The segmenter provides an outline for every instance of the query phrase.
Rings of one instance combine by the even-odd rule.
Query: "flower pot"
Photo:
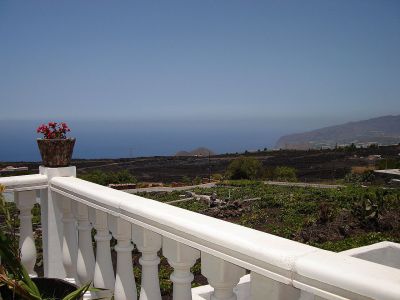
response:
[[[32,278],[33,281],[37,286],[42,295],[43,299],[61,300],[62,299],[73,291],[77,290],[77,286],[73,284],[63,280],[55,278]],[[14,299],[13,297],[13,291],[6,286],[0,286],[0,294],[4,300],[24,300],[16,294]]]
[[[72,155],[75,142],[75,138],[69,138],[65,139],[37,139],[37,141],[42,159],[43,165],[47,167],[54,167],[52,168],[61,167],[65,167],[70,165]]]

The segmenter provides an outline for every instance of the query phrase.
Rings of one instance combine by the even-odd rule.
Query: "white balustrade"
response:
[[[84,204],[77,202],[78,240],[77,268],[77,274],[79,283],[84,284],[88,283],[93,281],[94,275],[95,261],[93,249],[91,231],[92,227],[89,221],[88,207]]]
[[[170,278],[173,283],[173,300],[187,300],[192,299],[191,287],[191,283],[194,278],[193,274],[190,272],[190,268],[196,263],[196,261],[200,256],[200,251],[179,242],[173,240],[169,238],[163,237],[163,255],[167,258],[169,263],[174,269],[173,273],[171,274]]]
[[[210,284],[214,289],[214,291],[211,296],[211,300],[236,300],[237,298],[233,291],[233,289],[238,283],[241,277],[245,275],[245,269],[242,268],[224,260],[204,252],[201,252],[201,267],[202,273],[207,279]]]
[[[142,255],[139,261],[142,267],[140,300],[161,300],[161,297],[158,274],[158,266],[160,262],[160,259],[157,254],[161,247],[162,243],[162,239],[161,235],[139,226],[133,224],[132,229],[132,238],[138,250],[140,251]]]
[[[33,234],[32,221],[32,211],[33,207],[36,202],[36,191],[22,191],[20,192],[15,192],[15,199],[16,205],[20,212],[19,214],[20,224],[20,235],[19,244],[21,259],[22,263],[30,275],[31,276],[36,276],[36,272],[34,270],[35,265],[37,256],[34,238]]]
[[[111,257],[110,245],[111,235],[108,228],[107,213],[99,210],[95,210],[96,218],[94,226],[96,230],[95,240],[96,242],[96,258],[94,276],[94,286],[105,290],[97,292],[98,297],[108,299],[112,296],[115,284],[115,280],[112,262]]]
[[[129,299],[136,300],[137,296],[135,280],[133,272],[132,257],[132,251],[134,247],[131,242],[131,224],[128,222],[120,218],[117,218],[116,223],[116,229],[114,235],[117,240],[117,245],[115,246],[115,250],[117,253],[117,265],[114,295],[115,300],[125,300]]]
[[[75,178],[75,167],[57,169],[47,168],[39,169],[42,175],[10,178],[0,178],[0,184],[5,184],[8,190],[15,192],[15,201],[20,211],[21,229],[20,243],[22,260],[31,275],[35,275],[33,270],[36,258],[31,221],[36,189],[41,191],[44,263],[45,276],[76,278],[80,285],[92,281],[95,287],[108,289],[97,293],[96,297],[123,299],[136,299],[136,289],[132,263],[133,242],[141,253],[140,262],[142,269],[140,300],[161,300],[158,276],[159,253],[160,248],[174,270],[170,278],[173,283],[173,300],[192,300],[191,283],[194,277],[189,270],[201,255],[201,271],[210,284],[204,291],[204,298],[199,294],[195,294],[196,299],[225,300],[236,300],[235,287],[239,288],[247,279],[247,299],[298,300],[319,300],[323,299],[338,300],[348,299],[367,300],[373,299],[386,300],[400,300],[400,270],[316,248],[168,205],[104,187]],[[112,263],[110,246],[111,230],[116,240],[117,265],[115,276]],[[96,261],[93,252],[91,233],[91,222],[96,230]],[[242,277],[248,269],[252,275]],[[237,285],[242,276],[241,284]]]
[[[295,288],[291,285],[287,285],[256,273],[252,271],[251,276],[251,292],[252,300],[264,300],[266,295],[268,295],[268,299],[273,300],[295,300],[300,299],[300,290]],[[315,300],[313,298],[307,300]],[[303,298],[303,300],[307,299],[307,298]],[[302,295],[304,297],[307,295]]]
[[[66,274],[66,280],[73,283],[77,283],[77,257],[78,247],[77,234],[76,221],[73,214],[72,209],[72,200],[60,195],[60,199],[62,208],[63,235],[62,254],[63,260],[63,264]]]

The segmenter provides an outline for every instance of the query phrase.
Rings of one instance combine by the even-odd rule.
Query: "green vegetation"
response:
[[[330,251],[339,252],[351,249],[384,241],[390,241],[400,243],[400,238],[391,236],[380,232],[370,232],[362,234],[355,236],[342,239],[344,240],[333,241],[329,241],[322,243],[311,243],[311,245]]]
[[[370,183],[374,181],[375,180],[375,176],[373,171],[371,170],[369,171],[367,171],[361,174],[351,173],[346,174],[346,175],[343,180],[346,183],[358,184],[365,183]]]
[[[273,171],[273,180],[278,181],[297,182],[296,169],[293,169],[295,168],[284,166],[278,166],[280,167],[276,167]]]
[[[184,194],[184,192],[182,191],[175,191],[171,192],[145,192],[137,193],[137,195],[146,198],[148,198],[162,202],[167,202],[181,199]]]
[[[261,162],[255,158],[251,157],[238,157],[231,162],[228,167],[226,173],[227,173],[227,177],[234,180],[239,179],[250,179],[252,180],[260,178],[263,176],[263,168]]]
[[[193,191],[197,194],[210,195],[215,192],[218,198],[231,203],[239,201],[240,205],[240,212],[233,217],[230,209],[222,209],[217,215],[202,202],[196,201],[181,202],[174,205],[197,212],[214,216],[252,228],[326,249],[338,251],[366,245],[375,241],[385,240],[400,241],[400,189],[387,189],[379,187],[370,187],[366,188],[354,185],[338,189],[307,188],[299,187],[289,187],[265,185],[258,181],[245,180],[231,181],[223,182],[214,188],[206,189],[198,188]],[[149,194],[145,197],[159,198],[159,196]],[[241,202],[245,199],[256,199],[248,202]]]
[[[213,174],[212,174],[211,178],[213,179],[211,180],[220,181],[224,179],[224,176],[221,174],[217,173]]]
[[[216,185],[223,186],[229,186],[238,187],[255,186],[264,184],[260,181],[258,180],[254,180],[242,179],[240,180],[226,180],[219,183]]]
[[[377,169],[395,169],[400,168],[400,159],[388,158],[380,160],[377,163]]]
[[[132,183],[136,183],[137,181],[135,177],[127,170],[123,170],[116,172],[104,172],[99,170],[95,170],[87,173],[78,174],[78,178],[102,185],[106,186],[110,184]]]
[[[194,200],[190,200],[192,201],[179,202],[172,205],[185,209],[195,212],[199,212],[200,213],[204,212],[208,209],[208,205],[205,203],[200,201]]]

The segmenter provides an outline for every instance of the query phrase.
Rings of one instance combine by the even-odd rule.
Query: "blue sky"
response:
[[[255,126],[262,121],[297,124],[311,128],[383,115],[400,113],[400,1],[347,1],[216,1],[27,1],[5,1],[0,1],[0,120],[120,120],[182,122],[190,120],[230,122],[254,122]]]

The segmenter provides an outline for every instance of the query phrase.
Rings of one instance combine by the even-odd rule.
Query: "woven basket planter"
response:
[[[75,138],[68,138],[66,139],[37,139],[38,145],[42,159],[43,165],[46,167],[51,167],[55,168],[60,167],[65,167],[69,166],[72,156],[73,150],[75,143]]]

